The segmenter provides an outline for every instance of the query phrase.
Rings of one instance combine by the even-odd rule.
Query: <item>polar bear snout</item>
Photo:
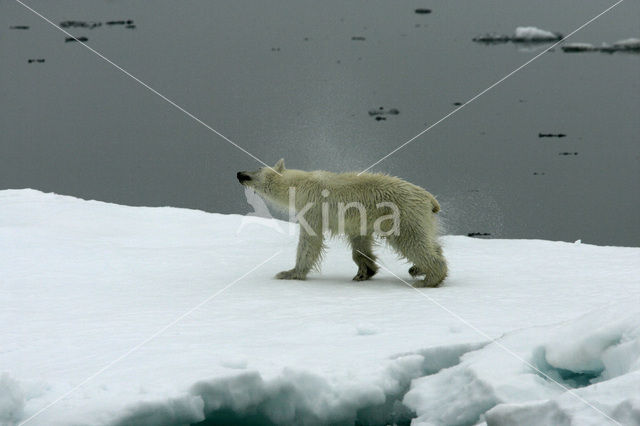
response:
[[[237,172],[237,178],[241,184],[242,184],[247,181],[249,181],[251,180],[251,176],[250,176],[245,172],[239,171],[241,172]]]

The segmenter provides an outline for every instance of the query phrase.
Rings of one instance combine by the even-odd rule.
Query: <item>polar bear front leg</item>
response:
[[[297,249],[296,264],[294,268],[290,270],[280,272],[276,276],[277,279],[290,279],[305,280],[308,273],[311,269],[318,266],[324,246],[323,245],[323,239],[321,235],[310,235],[301,228],[299,241]]]

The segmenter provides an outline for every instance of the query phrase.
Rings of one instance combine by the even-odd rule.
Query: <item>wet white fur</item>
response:
[[[244,183],[267,200],[284,209],[289,209],[290,188],[295,188],[295,211],[300,212],[309,202],[313,204],[303,215],[312,233],[301,227],[295,268],[277,274],[279,279],[305,279],[310,270],[319,265],[323,248],[323,230],[335,235],[344,232],[352,247],[352,258],[358,266],[358,272],[353,280],[367,280],[378,270],[372,248],[376,219],[392,214],[393,210],[388,207],[380,207],[380,203],[394,203],[399,213],[397,232],[386,236],[382,235],[395,250],[414,265],[410,270],[412,276],[425,275],[424,279],[414,284],[421,287],[434,287],[440,285],[447,274],[447,265],[437,238],[437,213],[440,207],[434,196],[422,188],[396,177],[374,173],[335,173],[324,171],[286,170],[282,159],[272,168],[263,168],[255,172],[244,172],[252,178]],[[362,234],[361,212],[356,207],[341,211],[344,218],[343,230],[339,225],[339,206],[354,202],[363,206],[366,214],[365,229]],[[392,231],[393,220],[387,219],[379,222],[383,234]]]

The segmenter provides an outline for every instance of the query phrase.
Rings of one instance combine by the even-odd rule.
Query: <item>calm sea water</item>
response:
[[[540,52],[546,45],[483,45],[472,42],[473,37],[487,32],[512,33],[517,26],[530,25],[567,34],[613,3],[601,0],[303,1],[190,1],[24,0],[56,24],[69,20],[103,23],[95,28],[69,28],[73,35],[87,37],[89,45],[270,165],[283,156],[291,169],[362,170],[427,127]],[[618,245],[640,245],[640,55],[591,53],[569,54],[555,48],[372,169],[403,177],[428,189],[440,199],[448,233],[486,233],[499,238],[538,238]],[[0,0],[0,189],[25,187],[124,204],[187,207],[225,213],[245,213],[251,210],[235,177],[236,170],[257,169],[260,164],[104,61],[13,0]],[[598,44],[640,35],[640,2],[627,0],[570,39]],[[397,109],[399,113],[378,121],[368,111]],[[539,133],[566,134],[564,138],[540,138]],[[432,14],[415,14],[417,7],[431,8]],[[107,21],[132,21],[133,28]]]

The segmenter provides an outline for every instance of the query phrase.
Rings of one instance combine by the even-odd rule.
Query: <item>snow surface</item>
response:
[[[282,222],[174,208],[128,207],[27,190],[0,190],[0,425],[178,425],[208,420],[228,423],[242,419],[263,424],[363,424],[408,423],[419,425],[486,423],[490,425],[591,424],[640,424],[640,249],[533,240],[484,240],[452,235],[442,238],[451,273],[442,288],[415,290],[393,276],[411,282],[405,265],[385,247],[377,248],[385,269],[370,281],[359,284],[350,280],[357,270],[343,241],[331,240],[322,273],[312,273],[306,282],[273,280],[274,274],[293,265],[297,240]]]

